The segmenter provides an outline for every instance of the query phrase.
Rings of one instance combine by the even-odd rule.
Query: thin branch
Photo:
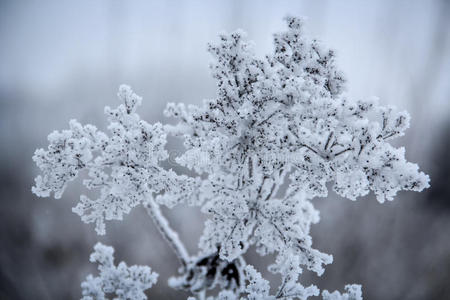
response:
[[[400,132],[394,131],[390,133],[389,133],[382,137],[384,140],[396,135],[397,134]]]
[[[301,144],[302,147],[305,147],[314,153],[318,155],[323,158],[318,152],[318,151],[309,146],[305,144]]]
[[[274,221],[258,209],[259,213],[266,219],[270,222],[270,223],[278,232],[280,236],[280,237],[285,245],[287,245],[287,239],[280,229],[277,224],[273,222]]]
[[[382,127],[382,131],[384,131],[386,129],[387,125],[388,118],[387,117],[385,112],[383,112],[382,115],[383,120],[382,124],[383,123]]]
[[[303,296],[303,294],[301,293],[292,293],[294,294],[289,294],[277,296],[276,299],[280,299],[289,298]]]
[[[287,282],[287,277],[286,275],[283,279],[282,283],[275,297],[278,299],[278,298],[283,297],[284,291],[285,286]]]
[[[366,145],[361,144],[361,140],[360,143],[360,149],[358,153],[358,155],[359,157],[362,152],[365,146]]]
[[[352,150],[354,148],[348,148],[346,149],[341,151],[337,153],[336,153],[334,157],[336,157],[343,154],[348,151]]]
[[[230,233],[225,240],[225,242],[223,244],[227,243],[230,239],[238,225],[239,221],[240,220],[237,220],[234,225]]]
[[[251,156],[249,156],[248,159],[248,168],[249,178],[252,178],[253,176],[253,162]]]
[[[276,187],[276,183],[275,182],[272,186],[270,191],[268,195],[266,196],[265,201],[269,200],[273,193]]]
[[[328,137],[327,141],[324,147],[324,150],[327,150],[329,144],[334,134],[334,132],[330,132],[329,136]]]
[[[266,179],[268,179],[268,177],[266,176],[264,176],[261,184],[258,189],[257,195],[257,199],[259,199],[262,195],[261,196],[262,189],[265,183]]]
[[[271,114],[264,120],[257,124],[257,126],[260,126],[264,124],[269,120],[275,115],[281,111],[276,111]]]
[[[151,199],[144,205],[149,215],[150,215],[159,231],[163,237],[168,243],[174,252],[185,270],[190,259],[187,251],[184,245],[179,238],[177,233],[170,227],[168,222],[166,218],[162,214],[158,204]]]

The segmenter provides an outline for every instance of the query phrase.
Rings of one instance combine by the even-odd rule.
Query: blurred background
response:
[[[355,202],[332,195],[326,199],[317,199],[314,204],[321,211],[322,221],[311,229],[315,245],[321,251],[333,254],[334,262],[320,278],[306,271],[301,277],[303,283],[314,283],[327,290],[342,290],[346,283],[362,283],[364,299],[448,299],[450,292],[450,163],[448,156],[450,140],[450,1],[298,1],[87,1],[14,1],[0,0],[0,299],[77,299],[81,296],[80,282],[96,268],[87,259],[97,240],[116,247],[116,262],[124,260],[129,264],[147,264],[160,274],[158,284],[148,291],[149,299],[186,299],[186,294],[167,289],[167,277],[176,272],[177,262],[143,210],[137,207],[121,222],[108,222],[106,237],[97,236],[92,226],[85,225],[71,210],[78,200],[80,189],[73,183],[61,200],[38,199],[30,190],[38,171],[31,158],[36,148],[47,147],[46,136],[54,129],[66,129],[71,118],[105,128],[103,106],[119,104],[116,95],[119,84],[128,83],[144,100],[139,114],[149,122],[165,121],[162,111],[168,101],[195,103],[215,96],[215,84],[207,68],[210,58],[206,50],[206,42],[215,41],[218,32],[242,28],[255,43],[257,54],[261,56],[272,51],[272,34],[285,28],[281,17],[290,14],[308,17],[307,32],[338,52],[338,63],[348,78],[348,93],[355,98],[380,97],[383,104],[390,104],[409,111],[412,117],[411,128],[394,144],[406,146],[408,160],[416,162],[430,175],[432,188],[420,194],[403,192],[394,201],[380,205],[372,194]],[[192,253],[197,252],[197,240],[203,225],[195,210],[181,207],[166,213]],[[246,259],[257,264],[262,272],[266,263],[250,251]],[[273,278],[274,287],[280,279]]]

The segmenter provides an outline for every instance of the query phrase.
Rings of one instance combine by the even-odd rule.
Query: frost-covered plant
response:
[[[327,196],[329,182],[337,194],[352,200],[373,191],[379,203],[392,199],[399,190],[421,191],[429,186],[429,177],[418,170],[418,165],[405,161],[405,149],[392,147],[387,141],[403,135],[409,124],[409,115],[378,104],[376,99],[354,101],[344,94],[345,78],[336,66],[334,51],[325,49],[317,40],[309,40],[304,33],[302,19],[287,17],[288,30],[274,35],[275,51],[262,59],[256,57],[241,31],[220,35],[220,41],[208,48],[214,59],[211,69],[218,86],[217,96],[198,106],[169,103],[165,112],[167,116],[177,119],[176,125],[147,124],[135,113],[142,100],[126,86],[121,86],[118,95],[123,104],[115,109],[105,108],[109,123],[107,135],[91,125],[83,126],[72,119],[69,130],[50,133],[48,150],[36,150],[34,159],[43,174],[36,178],[35,195],[47,197],[53,192],[56,198],[60,198],[68,182],[74,179],[80,171],[87,170],[88,179],[83,182],[87,188],[100,191],[97,200],[82,195],[79,203],[73,210],[87,223],[94,223],[97,234],[105,234],[105,220],[119,220],[134,207],[142,205],[153,219],[157,227],[181,262],[180,275],[169,280],[169,286],[190,291],[197,299],[205,299],[207,291],[219,291],[218,295],[206,299],[303,299],[320,294],[316,286],[305,287],[297,281],[304,267],[320,276],[333,257],[313,248],[310,227],[319,221],[319,212],[313,208],[312,199]],[[101,277],[89,277],[83,285],[83,296],[102,299],[105,293],[115,292],[122,299],[144,297],[142,291],[156,282],[156,276],[147,269],[131,269],[122,264],[116,269],[112,264],[112,249],[98,245],[91,259],[101,263]],[[189,255],[179,238],[160,211],[160,204],[170,208],[178,204],[200,206],[202,212],[209,216],[199,243],[200,251],[196,256]],[[247,264],[243,256],[252,245],[260,255],[275,254],[276,259],[268,270],[281,276],[281,285],[270,295],[270,285],[253,266]],[[166,134],[182,138],[186,150],[175,162],[196,172],[197,178],[181,175],[162,167],[161,162],[167,159]],[[361,286],[347,284],[345,293],[323,291],[322,299],[362,299]]]
[[[97,243],[94,248],[95,251],[90,255],[90,261],[98,263],[99,277],[88,276],[85,281],[81,284],[83,297],[82,300],[106,299],[104,294],[115,294],[117,300],[133,299],[140,300],[147,299],[143,291],[151,287],[157,280],[158,274],[152,273],[150,268],[146,266],[133,266],[129,267],[123,262],[119,263],[118,267],[114,266],[113,248]]]

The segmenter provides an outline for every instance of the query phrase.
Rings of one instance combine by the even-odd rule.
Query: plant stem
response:
[[[184,245],[179,238],[177,233],[170,227],[168,222],[166,218],[162,214],[158,204],[153,201],[153,199],[149,199],[144,205],[146,209],[148,214],[150,215],[159,231],[163,237],[168,243],[174,252],[185,270],[190,259],[187,251]]]

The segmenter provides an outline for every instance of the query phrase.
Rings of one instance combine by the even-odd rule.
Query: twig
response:
[[[353,148],[348,148],[346,149],[341,151],[335,154],[334,157],[336,157],[343,154],[348,151],[353,150]]]
[[[284,293],[284,289],[287,282],[287,277],[286,275],[283,279],[282,284],[279,289],[275,297],[278,299],[278,298],[283,297]]]
[[[324,147],[324,150],[327,150],[329,144],[334,134],[334,132],[330,132],[329,136],[328,137],[327,141]]]
[[[274,116],[281,111],[276,111],[271,114],[265,119],[256,125],[259,126],[260,126],[264,124],[268,121]]]
[[[190,259],[187,251],[184,245],[179,238],[177,233],[170,227],[168,222],[166,218],[162,214],[158,204],[151,199],[146,202],[145,207],[149,215],[150,215],[159,231],[163,237],[168,243],[174,252],[185,270]]]

